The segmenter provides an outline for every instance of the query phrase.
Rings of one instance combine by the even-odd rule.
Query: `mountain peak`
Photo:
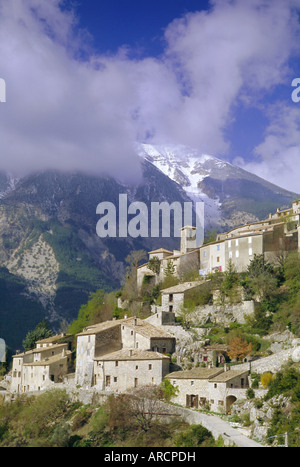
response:
[[[247,222],[256,221],[267,216],[271,212],[278,207],[287,207],[297,195],[273,184],[239,167],[211,155],[206,154],[197,149],[182,145],[170,144],[138,144],[137,153],[182,187],[190,199],[195,202],[205,202],[205,217],[206,227],[211,228],[225,229]]]

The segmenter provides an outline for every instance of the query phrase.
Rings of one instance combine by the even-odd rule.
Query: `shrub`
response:
[[[210,431],[209,431],[204,427],[200,425],[191,425],[188,430],[178,435],[175,439],[175,447],[199,447],[204,445],[208,447],[213,447],[215,443],[212,435]]]
[[[247,389],[246,394],[247,399],[249,399],[250,400],[255,398],[255,393],[253,389],[252,388],[248,388],[250,389]]]
[[[266,372],[262,374],[260,380],[264,388],[265,388],[269,387],[273,378],[273,374],[270,372]]]

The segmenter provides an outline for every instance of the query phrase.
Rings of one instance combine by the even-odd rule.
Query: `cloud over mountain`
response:
[[[35,169],[52,168],[112,173],[126,181],[139,179],[140,171],[134,150],[134,141],[169,142],[185,144],[199,148],[204,152],[229,157],[232,142],[227,139],[226,130],[235,119],[238,107],[257,107],[268,117],[269,127],[254,151],[254,162],[249,162],[249,155],[241,154],[241,163],[268,177],[269,170],[274,182],[280,184],[285,178],[270,170],[280,160],[280,167],[289,181],[289,188],[296,190],[297,173],[288,178],[289,163],[299,156],[299,145],[287,125],[287,118],[293,118],[293,128],[299,129],[299,112],[287,117],[292,102],[278,102],[277,106],[287,109],[282,116],[286,132],[275,136],[280,146],[273,147],[271,137],[276,127],[281,126],[280,116],[272,111],[274,104],[270,97],[278,85],[290,86],[291,70],[289,66],[292,58],[299,53],[299,20],[294,8],[300,8],[300,0],[262,0],[212,1],[210,10],[190,13],[166,26],[164,53],[158,57],[133,58],[125,46],[115,55],[101,55],[90,48],[87,31],[81,31],[74,11],[63,9],[63,2],[56,0],[0,0],[0,35],[1,75],[7,82],[7,103],[0,106],[1,166],[10,170],[24,172]]]

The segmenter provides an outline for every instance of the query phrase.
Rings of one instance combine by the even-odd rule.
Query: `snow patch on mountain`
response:
[[[137,147],[137,152],[139,156],[145,158],[163,173],[182,187],[192,202],[203,202],[205,206],[205,222],[210,227],[216,224],[221,217],[221,204],[218,198],[212,199],[202,192],[199,185],[205,178],[211,175],[213,168],[217,166],[220,169],[226,167],[227,163],[207,154],[204,154],[195,149],[180,145],[161,145],[139,144]]]
[[[2,173],[2,177],[5,177],[5,181],[4,184],[2,179],[2,186],[0,190],[0,199],[2,199],[4,198],[10,193],[14,190],[19,180],[19,179],[8,173],[7,172],[4,176]]]

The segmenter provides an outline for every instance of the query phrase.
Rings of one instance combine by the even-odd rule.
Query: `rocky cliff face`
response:
[[[31,175],[19,180],[17,184],[8,190],[4,183],[0,203],[0,270],[3,276],[3,287],[7,287],[7,281],[14,282],[23,281],[22,296],[34,301],[40,311],[36,317],[37,322],[45,317],[56,327],[64,318],[68,321],[76,318],[81,304],[86,303],[90,293],[100,288],[110,291],[119,289],[125,274],[125,258],[133,250],[141,249],[149,251],[161,245],[162,238],[100,238],[96,232],[96,226],[100,216],[96,214],[97,205],[103,201],[110,202],[118,209],[120,193],[128,196],[128,205],[135,200],[142,201],[149,209],[152,201],[172,203],[174,200],[183,203],[189,200],[184,191],[147,161],[143,161],[143,180],[139,185],[127,186],[111,178],[72,173],[46,172]],[[15,306],[13,315],[9,314],[4,327],[0,328],[0,334],[6,333],[5,339],[9,341],[8,335],[13,333],[14,324],[21,316],[22,326],[17,332],[23,338],[28,329],[23,309],[16,311]],[[179,247],[179,238],[164,238],[164,247],[172,250]],[[2,309],[0,300],[0,313],[7,311]],[[26,309],[28,304],[23,303]]]

